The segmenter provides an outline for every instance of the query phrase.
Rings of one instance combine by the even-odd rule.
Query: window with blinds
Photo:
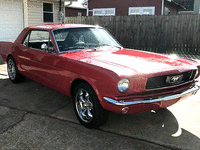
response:
[[[93,16],[115,16],[115,8],[99,8],[97,9],[93,9]]]
[[[153,6],[151,7],[129,7],[129,15],[154,15],[155,13],[155,7]]]

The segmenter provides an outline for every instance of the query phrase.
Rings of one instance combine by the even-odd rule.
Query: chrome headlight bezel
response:
[[[199,69],[197,69],[195,75],[194,79],[196,79],[196,77],[197,77],[199,73]]]
[[[117,87],[119,92],[121,93],[125,93],[129,88],[130,84],[130,81],[126,78],[121,79],[118,83],[118,87]]]

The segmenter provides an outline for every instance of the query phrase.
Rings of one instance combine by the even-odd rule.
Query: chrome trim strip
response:
[[[104,101],[112,104],[118,106],[126,106],[138,104],[146,104],[165,101],[171,100],[176,98],[180,98],[189,94],[195,94],[200,88],[200,87],[196,85],[195,87],[194,85],[194,87],[183,92],[182,93],[169,96],[162,97],[154,99],[143,100],[128,102],[121,101],[117,101],[113,99],[107,97],[103,97],[103,99]]]
[[[53,42],[55,42],[58,53],[60,53],[60,50],[58,46],[57,42],[55,38],[54,32],[53,31],[55,30],[51,30],[52,36],[53,34],[53,39],[51,39],[55,41]]]

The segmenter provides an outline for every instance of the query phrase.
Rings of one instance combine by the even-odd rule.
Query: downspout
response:
[[[63,18],[62,5],[62,0],[60,0],[59,3],[59,14],[60,16],[59,17],[61,21],[62,25],[63,23]]]
[[[89,6],[88,3],[90,2],[87,2],[87,16],[89,16]]]
[[[89,9],[87,5],[87,16],[89,16]]]
[[[164,13],[164,1],[166,0],[162,0],[162,6],[161,15],[165,14]]]
[[[61,9],[62,5],[61,0],[59,2],[59,10],[61,13]]]
[[[86,10],[86,16],[89,16],[89,10],[90,12],[89,7],[88,5],[89,1],[90,0],[86,0],[84,1],[80,4],[85,5],[87,2],[87,10],[86,8],[87,12]]]
[[[90,0],[85,1],[87,0],[84,1],[80,4],[85,5],[87,2],[87,9],[86,7],[87,12],[86,10],[86,16],[89,16],[89,10],[88,1]]]

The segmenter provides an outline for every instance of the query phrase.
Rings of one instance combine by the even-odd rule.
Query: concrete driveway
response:
[[[196,150],[200,149],[200,92],[166,109],[159,110],[129,115],[110,113],[107,123],[98,129],[89,130],[81,126],[77,120],[73,111],[72,104],[72,99],[31,80],[27,78],[24,83],[17,84],[13,84],[9,81],[6,70],[6,65],[0,58],[0,143],[0,147],[3,149],[81,149],[183,149]]]

